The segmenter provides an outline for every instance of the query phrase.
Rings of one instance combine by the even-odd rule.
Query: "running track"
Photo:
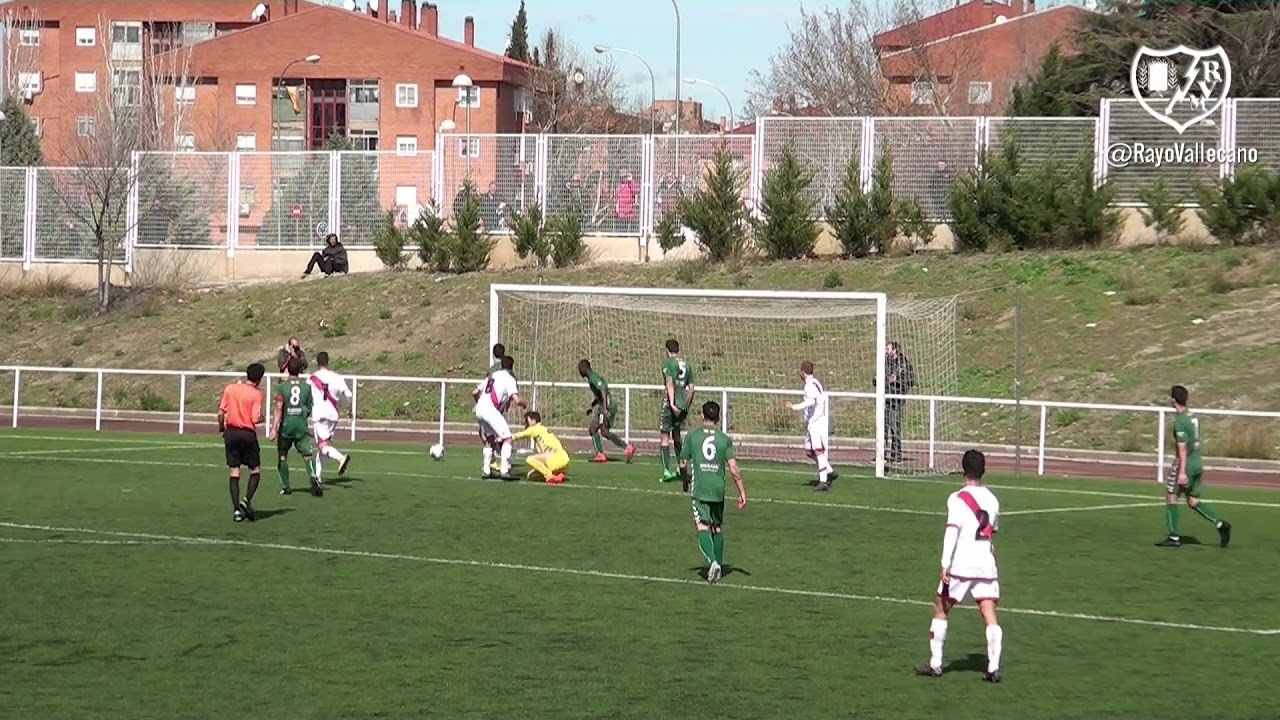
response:
[[[1052,477],[1102,478],[1152,482],[1154,478],[1153,466],[1114,462],[1055,459],[1046,457],[1044,475]],[[1210,469],[1210,482],[1215,485],[1241,488],[1280,490],[1280,475],[1227,469]],[[357,433],[361,441],[428,444],[435,441],[438,436],[435,430],[420,432],[374,428],[363,428]],[[18,421],[22,429],[89,430],[93,428],[93,418],[34,415],[22,415]],[[151,420],[104,418],[101,425],[104,432],[132,432],[158,434],[176,434],[177,423],[156,422]],[[738,454],[746,458],[800,461],[804,459],[802,451],[795,449],[742,447]],[[1012,473],[1015,465],[1014,457],[988,453],[988,470],[1001,473]],[[869,464],[870,457],[866,452],[837,450],[832,457],[833,463],[856,461],[861,465]],[[191,435],[216,434],[216,425],[208,421],[190,419],[186,424],[186,433]],[[446,432],[446,443],[468,444],[475,442],[475,434],[468,432]],[[1022,457],[1021,467],[1023,476],[1035,475],[1037,460],[1033,450]],[[570,451],[583,452],[590,450],[589,441],[570,437],[564,442]],[[637,449],[643,454],[656,452],[656,440],[637,440]]]

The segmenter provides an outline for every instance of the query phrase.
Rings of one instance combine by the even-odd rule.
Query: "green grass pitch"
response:
[[[1212,526],[1184,511],[1182,532],[1205,542],[1173,550],[1152,547],[1164,533],[1161,491],[1152,483],[989,477],[1005,508],[999,541],[1005,636],[1004,685],[980,682],[986,646],[978,615],[967,608],[953,614],[943,679],[916,678],[911,670],[927,657],[927,633],[942,536],[942,508],[954,480],[898,481],[846,476],[828,496],[812,494],[804,467],[745,462],[749,507],[726,518],[726,558],[733,571],[716,587],[703,584],[688,498],[658,481],[654,458],[596,467],[576,456],[566,486],[479,481],[477,457],[456,445],[437,463],[418,445],[355,444],[349,478],[335,477],[324,498],[278,495],[274,468],[267,471],[255,506],[266,517],[253,524],[232,524],[218,437],[25,432],[0,433],[0,569],[5,579],[0,595],[0,714],[14,718],[677,718],[1078,718],[1086,720],[1180,717],[1245,719],[1275,717],[1273,669],[1280,663],[1280,495],[1213,487],[1210,473],[1207,497],[1236,528],[1232,547],[1220,550]]]

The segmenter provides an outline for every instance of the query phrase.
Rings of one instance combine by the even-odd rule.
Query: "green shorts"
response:
[[[1201,494],[1201,485],[1203,474],[1203,470],[1194,472],[1188,471],[1187,475],[1188,481],[1184,487],[1177,484],[1177,467],[1171,469],[1167,477],[1166,488],[1167,493],[1176,495],[1196,498],[1200,498]]]
[[[705,502],[694,499],[692,501],[693,517],[695,524],[702,524],[710,526],[718,527],[722,525],[724,512],[724,502]]]
[[[596,409],[595,422],[603,428],[608,429],[612,428],[617,414],[617,410],[616,406],[611,404],[607,408],[597,407]]]
[[[669,405],[664,403],[660,415],[660,432],[665,434],[680,431],[683,427],[688,415],[688,410],[684,409],[674,413]]]
[[[291,449],[296,449],[299,454],[305,457],[309,457],[315,453],[315,445],[313,440],[309,434],[282,434],[277,439],[277,447],[279,456],[287,456]]]

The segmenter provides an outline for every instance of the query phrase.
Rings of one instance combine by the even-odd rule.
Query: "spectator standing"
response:
[[[929,220],[941,223],[946,221],[950,217],[949,200],[951,189],[954,183],[954,178],[945,160],[938,159],[931,181],[925,209]]]
[[[498,196],[498,186],[496,182],[491,182],[488,187],[487,192],[480,196],[480,215],[486,231],[493,232],[502,229],[505,205]]]
[[[638,231],[638,226],[636,222],[636,200],[639,194],[639,186],[633,178],[630,172],[623,172],[621,182],[615,192],[615,210],[618,221],[618,231],[629,232],[634,228]]]
[[[903,352],[900,343],[891,340],[886,346],[885,383],[886,404],[885,415],[885,432],[889,446],[888,462],[898,463],[903,461],[902,446],[902,424],[904,408],[906,400],[898,396],[909,394],[915,386],[916,381],[913,365]]]
[[[286,374],[289,361],[294,358],[298,358],[301,362],[300,372],[304,372],[308,366],[308,361],[305,351],[301,348],[300,343],[297,337],[290,337],[279,349],[277,355],[277,361],[278,371]]]
[[[340,241],[337,234],[331,233],[326,236],[325,246],[319,252],[314,252],[302,276],[304,278],[309,277],[314,269],[318,266],[325,278],[335,273],[346,274],[349,270],[347,251]]]

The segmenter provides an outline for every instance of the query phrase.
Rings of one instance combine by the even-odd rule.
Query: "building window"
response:
[[[195,139],[193,134],[189,133],[179,133],[176,137],[176,147],[179,152],[193,152],[195,149]]]
[[[142,87],[142,77],[140,69],[113,70],[112,87],[116,107],[136,107],[141,105]]]
[[[175,101],[179,103],[188,104],[193,103],[196,98],[196,90],[194,81],[187,80],[179,82],[175,87]]]
[[[237,84],[235,87],[235,97],[237,105],[252,105],[256,104],[256,84]]]
[[[256,135],[253,133],[241,133],[236,135],[236,149],[239,151],[256,151]]]
[[[141,38],[142,27],[141,22],[112,22],[111,27],[111,60],[126,60],[141,61],[142,57]]]
[[[348,82],[348,119],[351,124],[364,123],[376,125],[379,119],[380,97],[378,80],[353,80]]]
[[[39,46],[41,43],[41,32],[39,28],[23,28],[19,30],[19,44],[23,46]]]
[[[933,104],[935,97],[933,84],[924,80],[917,82],[913,82],[911,86],[911,103],[919,105],[928,105]]]
[[[463,137],[458,140],[458,151],[459,157],[467,157],[476,158],[480,157],[480,138],[472,136],[473,137]]]
[[[348,131],[348,135],[354,150],[375,152],[378,148],[379,133],[378,130],[361,129],[352,129]]]
[[[379,87],[378,80],[353,80],[348,83],[349,95],[349,101],[353,104],[367,103],[376,104],[379,102]]]
[[[77,93],[91,93],[96,91],[96,72],[86,72],[76,71],[74,77],[74,88]]]
[[[991,103],[993,96],[992,83],[988,81],[970,82],[968,92],[968,103],[971,105],[987,105]]]
[[[76,119],[76,132],[78,137],[93,137],[96,133],[96,119],[92,117],[87,117],[83,116]]]
[[[458,93],[457,106],[465,108],[480,108],[480,88],[476,86],[462,87],[458,88]]]
[[[418,86],[415,84],[397,84],[395,101],[398,108],[414,108],[418,107]]]
[[[96,27],[76,27],[76,45],[82,47],[94,46],[96,43]]]
[[[417,153],[417,136],[398,136],[396,140],[396,149],[398,153],[407,154]]]
[[[305,136],[302,128],[280,128],[273,138],[272,149],[276,151],[291,152],[299,152],[303,150],[305,146]]]
[[[42,83],[42,77],[40,72],[18,72],[18,82],[21,92],[31,94],[40,92]]]

